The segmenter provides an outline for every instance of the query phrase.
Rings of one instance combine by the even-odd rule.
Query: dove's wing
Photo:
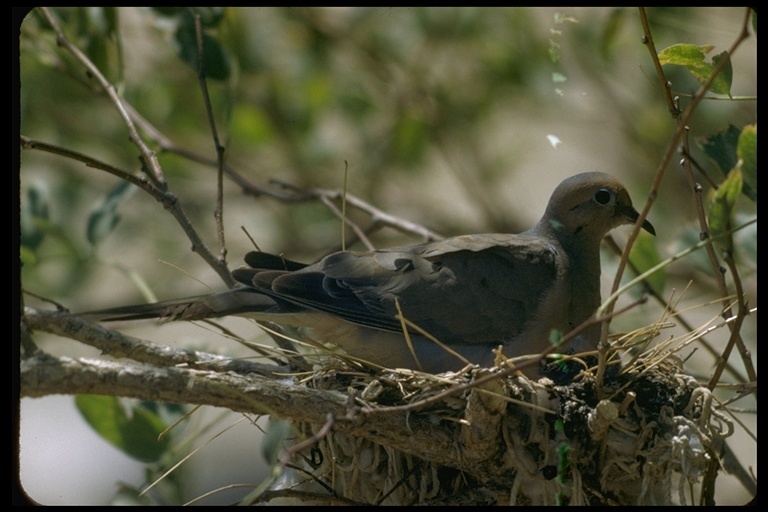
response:
[[[363,253],[338,252],[304,268],[282,270],[251,257],[245,260],[263,267],[238,269],[233,274],[239,281],[271,296],[287,311],[302,309],[320,311],[365,327],[400,332],[403,326],[396,316],[399,308],[407,319],[445,343],[485,343],[513,339],[523,330],[527,319],[533,318],[545,296],[557,280],[558,253],[553,245],[542,239],[522,235],[488,234],[457,237],[438,242]]]

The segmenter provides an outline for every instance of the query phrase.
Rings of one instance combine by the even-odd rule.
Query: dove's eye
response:
[[[600,205],[604,205],[603,206],[611,204],[614,202],[614,195],[612,191],[605,188],[601,188],[595,193],[594,197],[594,201]]]

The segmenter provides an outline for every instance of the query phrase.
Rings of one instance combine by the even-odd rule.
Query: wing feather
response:
[[[396,318],[398,302],[406,318],[445,342],[484,343],[514,339],[524,328],[524,321],[531,318],[557,276],[560,256],[551,244],[540,238],[530,238],[519,235],[490,234],[457,237],[433,243],[369,252],[338,252],[308,266],[277,258],[247,258],[247,263],[257,263],[266,268],[240,269],[234,272],[237,279],[282,302],[310,310],[325,312],[362,326],[391,331],[401,331],[401,323]],[[537,290],[533,294],[522,290]]]

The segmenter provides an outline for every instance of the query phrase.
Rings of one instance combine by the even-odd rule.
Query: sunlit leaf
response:
[[[661,64],[679,65],[684,67],[702,84],[708,80],[719,60],[727,57],[727,51],[713,57],[712,62],[707,62],[705,57],[715,48],[711,45],[700,46],[689,44],[676,44],[659,52],[658,57]],[[730,60],[715,79],[710,88],[713,93],[730,95],[730,90],[732,79],[732,70]]]
[[[752,199],[756,199],[757,189],[756,183],[757,161],[757,127],[755,123],[744,127],[738,139],[737,154],[741,162],[745,192]]]
[[[737,167],[732,170],[714,193],[708,219],[711,236],[716,239],[715,242],[720,249],[727,252],[732,252],[733,248],[732,237],[728,232],[731,230],[731,221],[734,207],[736,200],[741,192],[742,186],[742,173],[740,168]]]

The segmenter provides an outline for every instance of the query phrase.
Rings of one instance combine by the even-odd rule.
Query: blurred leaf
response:
[[[277,419],[270,417],[261,446],[263,456],[266,462],[270,465],[274,465],[278,460],[280,453],[284,448],[286,439],[291,435],[291,423],[288,421]]]
[[[151,7],[150,10],[163,17],[175,17],[180,15],[185,9],[184,7],[156,6],[158,7]]]
[[[716,162],[724,176],[737,165],[737,148],[740,131],[735,125],[729,125],[727,129],[712,135],[703,138],[697,139],[697,144],[705,153],[710,158]]]
[[[303,83],[302,94],[308,108],[312,110],[319,110],[328,105],[333,92],[332,85],[327,74],[323,73],[313,72],[308,75]]]
[[[139,407],[144,409],[159,417],[167,424],[172,424],[187,414],[190,408],[189,405],[165,402],[141,401],[139,403]]]
[[[27,191],[27,201],[21,205],[20,212],[20,242],[22,247],[26,247],[33,251],[37,248],[44,238],[46,233],[44,226],[49,219],[49,194],[46,185],[42,183],[34,183]]]
[[[701,232],[697,227],[691,226],[682,230],[677,240],[675,240],[674,247],[671,252],[681,252],[701,242],[702,238]],[[707,251],[695,251],[686,257],[686,261],[690,264],[690,268],[702,272],[711,272],[712,264],[706,252]]]
[[[566,15],[560,12],[556,12],[554,15],[554,24],[573,23],[577,23],[580,21],[574,17]]]
[[[393,152],[396,158],[408,164],[418,163],[423,155],[428,141],[429,134],[428,126],[424,119],[419,116],[406,114],[398,119],[393,136]]]
[[[604,59],[610,57],[618,37],[625,22],[627,10],[624,8],[613,8],[606,22],[601,34],[599,49],[600,48],[601,55]]]
[[[700,46],[689,44],[676,44],[659,52],[658,57],[661,64],[679,65],[684,67],[702,84],[707,81],[718,61],[723,58],[727,58],[727,52],[716,55],[711,63],[705,61],[706,57],[715,46],[710,45]],[[712,83],[710,90],[717,94],[725,94],[730,95],[730,89],[732,81],[732,68],[730,60]]]
[[[118,27],[118,17],[116,8],[102,7],[89,7],[84,9],[87,15],[88,23],[92,33],[108,38],[114,37]]]
[[[121,52],[119,48],[118,25],[118,16],[116,7],[86,7],[76,9],[76,33],[79,43],[88,57],[111,82],[118,82],[122,77],[123,62]]]
[[[370,98],[363,93],[356,91],[347,91],[339,94],[337,101],[340,106],[346,114],[350,116],[351,119],[358,121],[365,119],[374,110],[374,106]]]
[[[255,146],[267,143],[276,136],[269,119],[262,110],[252,105],[242,105],[234,109],[231,127],[232,134],[236,133],[238,138],[242,138],[247,144]]]
[[[51,291],[59,286],[70,291],[76,283],[82,281],[79,272],[86,261],[78,245],[79,238],[73,235],[68,226],[61,223],[60,212],[67,210],[62,205],[64,195],[59,187],[51,196],[46,183],[36,182],[27,185],[26,199],[19,208],[19,224],[20,230],[19,243],[19,256],[23,265],[22,270],[23,278],[35,280],[33,267],[44,262],[53,262],[66,265],[66,271],[59,272],[53,279],[49,275],[41,279]],[[52,219],[49,211],[52,207],[56,213]],[[40,246],[45,242],[46,251],[41,251]]]
[[[640,232],[632,248],[629,258],[640,274],[641,274],[657,265],[662,261],[657,248],[657,238],[650,234],[645,232]],[[663,269],[656,272],[647,278],[648,285],[655,291],[660,294],[664,291],[666,280],[666,273]]]
[[[22,267],[28,266],[32,266],[38,263],[37,253],[26,246],[21,245],[19,249],[19,257]]]
[[[737,154],[741,162],[745,192],[749,197],[755,200],[757,191],[756,183],[757,161],[757,128],[755,123],[744,127],[738,139]]]
[[[77,408],[84,418],[97,433],[111,444],[130,456],[144,462],[153,462],[158,460],[166,450],[169,444],[169,437],[165,437],[161,442],[157,439],[167,426],[158,416],[140,405],[131,409],[130,418],[124,408],[119,398],[97,395],[79,395],[74,398]]]
[[[740,168],[736,167],[731,171],[718,189],[714,193],[708,219],[710,231],[712,237],[718,237],[715,243],[720,249],[729,253],[733,251],[733,237],[728,233],[731,229],[731,221],[734,207],[736,200],[741,192],[742,186],[742,173]]]
[[[222,7],[207,7],[197,6],[191,8],[192,12],[200,16],[202,26],[205,28],[210,28],[217,27],[224,18],[226,13],[226,8]]]
[[[550,39],[549,43],[548,52],[549,57],[552,63],[558,63],[560,59],[560,48],[559,44],[555,41]]]
[[[197,14],[200,16],[202,26],[205,28],[212,28],[217,26],[224,18],[226,14],[226,8],[222,7],[181,7],[161,6],[149,7],[149,10],[162,17],[167,18],[176,18],[176,21],[180,23],[185,15],[190,16]]]
[[[182,19],[177,28],[174,38],[177,44],[177,55],[192,68],[196,74],[199,70],[199,56],[196,31],[193,15],[185,10],[182,14]],[[230,66],[225,52],[218,40],[206,33],[202,33],[202,43],[204,58],[204,71],[207,78],[218,80],[226,80],[230,74]]]
[[[103,199],[90,213],[87,222],[87,238],[90,243],[95,246],[105,239],[113,230],[118,223],[120,219],[117,209],[122,201],[130,196],[136,189],[130,182],[124,181],[120,181]]]

